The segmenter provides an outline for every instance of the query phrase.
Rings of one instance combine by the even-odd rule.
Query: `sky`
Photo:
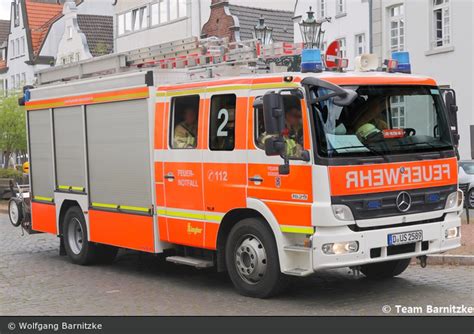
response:
[[[9,19],[10,17],[10,10],[11,0],[0,0],[0,19]]]

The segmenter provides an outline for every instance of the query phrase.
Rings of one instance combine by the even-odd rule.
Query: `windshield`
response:
[[[462,167],[465,172],[466,173],[470,175],[474,175],[474,162],[460,162],[460,166]]]
[[[336,157],[382,155],[440,151],[453,148],[448,124],[443,108],[443,102],[438,88],[419,86],[356,86],[347,88],[355,90],[359,95],[353,103],[346,107],[335,106],[332,99],[316,102],[313,106],[313,114],[317,130],[318,152],[321,157]],[[329,94],[327,90],[319,88],[311,91],[317,98]]]

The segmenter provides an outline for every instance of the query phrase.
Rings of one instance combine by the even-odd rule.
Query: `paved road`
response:
[[[10,226],[5,215],[0,215],[0,315],[383,315],[382,306],[389,305],[392,309],[391,314],[397,314],[395,305],[410,306],[422,306],[425,313],[427,305],[443,306],[456,305],[474,306],[474,269],[467,267],[448,267],[434,266],[423,269],[417,266],[410,267],[401,277],[385,282],[372,282],[360,277],[354,277],[345,269],[319,273],[313,277],[295,280],[285,295],[269,300],[257,300],[237,295],[226,275],[163,263],[154,257],[131,252],[122,252],[114,265],[83,267],[70,264],[66,257],[58,257],[58,240],[53,236],[45,235],[21,236],[21,231]]]

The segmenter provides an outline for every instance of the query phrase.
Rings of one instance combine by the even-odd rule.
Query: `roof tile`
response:
[[[109,54],[113,52],[113,16],[89,15],[83,15],[79,14],[77,17],[78,24],[81,30],[86,36],[89,49],[93,57]]]
[[[31,41],[34,55],[38,55],[41,46],[51,26],[55,20],[62,16],[63,5],[59,4],[51,0],[26,0],[26,8],[29,26],[31,34]]]
[[[289,11],[276,10],[235,5],[230,4],[229,7],[231,14],[237,16],[239,20],[241,40],[253,39],[254,28],[257,24],[260,17],[263,16],[265,20],[265,24],[270,28],[273,28],[273,40],[276,42],[294,42],[294,33],[293,12]]]

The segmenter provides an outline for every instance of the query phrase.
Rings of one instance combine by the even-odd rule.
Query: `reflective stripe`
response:
[[[174,218],[190,219],[199,220],[210,222],[214,222],[219,223],[223,220],[224,214],[218,213],[208,213],[204,211],[199,211],[183,210],[172,208],[173,209],[159,208],[157,211],[158,214],[162,216]]]
[[[140,207],[121,205],[112,204],[96,203],[92,203],[92,206],[98,208],[114,209],[118,210],[131,211],[142,212],[149,213],[151,209],[150,208]]]
[[[314,227],[307,227],[289,226],[282,226],[284,225],[280,226],[280,230],[284,233],[288,233],[307,234],[314,234]]]
[[[265,83],[263,84],[235,85],[223,86],[215,87],[180,90],[171,91],[167,92],[163,91],[159,91],[155,94],[159,97],[168,96],[173,97],[177,96],[198,94],[211,93],[226,91],[247,90],[257,90],[277,88],[293,88],[301,86],[297,83]]]
[[[150,208],[139,207],[129,206],[119,206],[119,209],[129,211],[146,212],[146,213],[150,212]]]
[[[92,205],[93,207],[102,208],[114,209],[118,209],[118,205],[114,204],[110,204],[96,203],[92,203]]]
[[[81,187],[69,186],[60,185],[59,184],[58,189],[62,190],[75,191],[83,192],[85,191],[85,187]]]
[[[34,196],[34,199],[39,201],[52,202],[53,202],[53,198],[38,196]]]

